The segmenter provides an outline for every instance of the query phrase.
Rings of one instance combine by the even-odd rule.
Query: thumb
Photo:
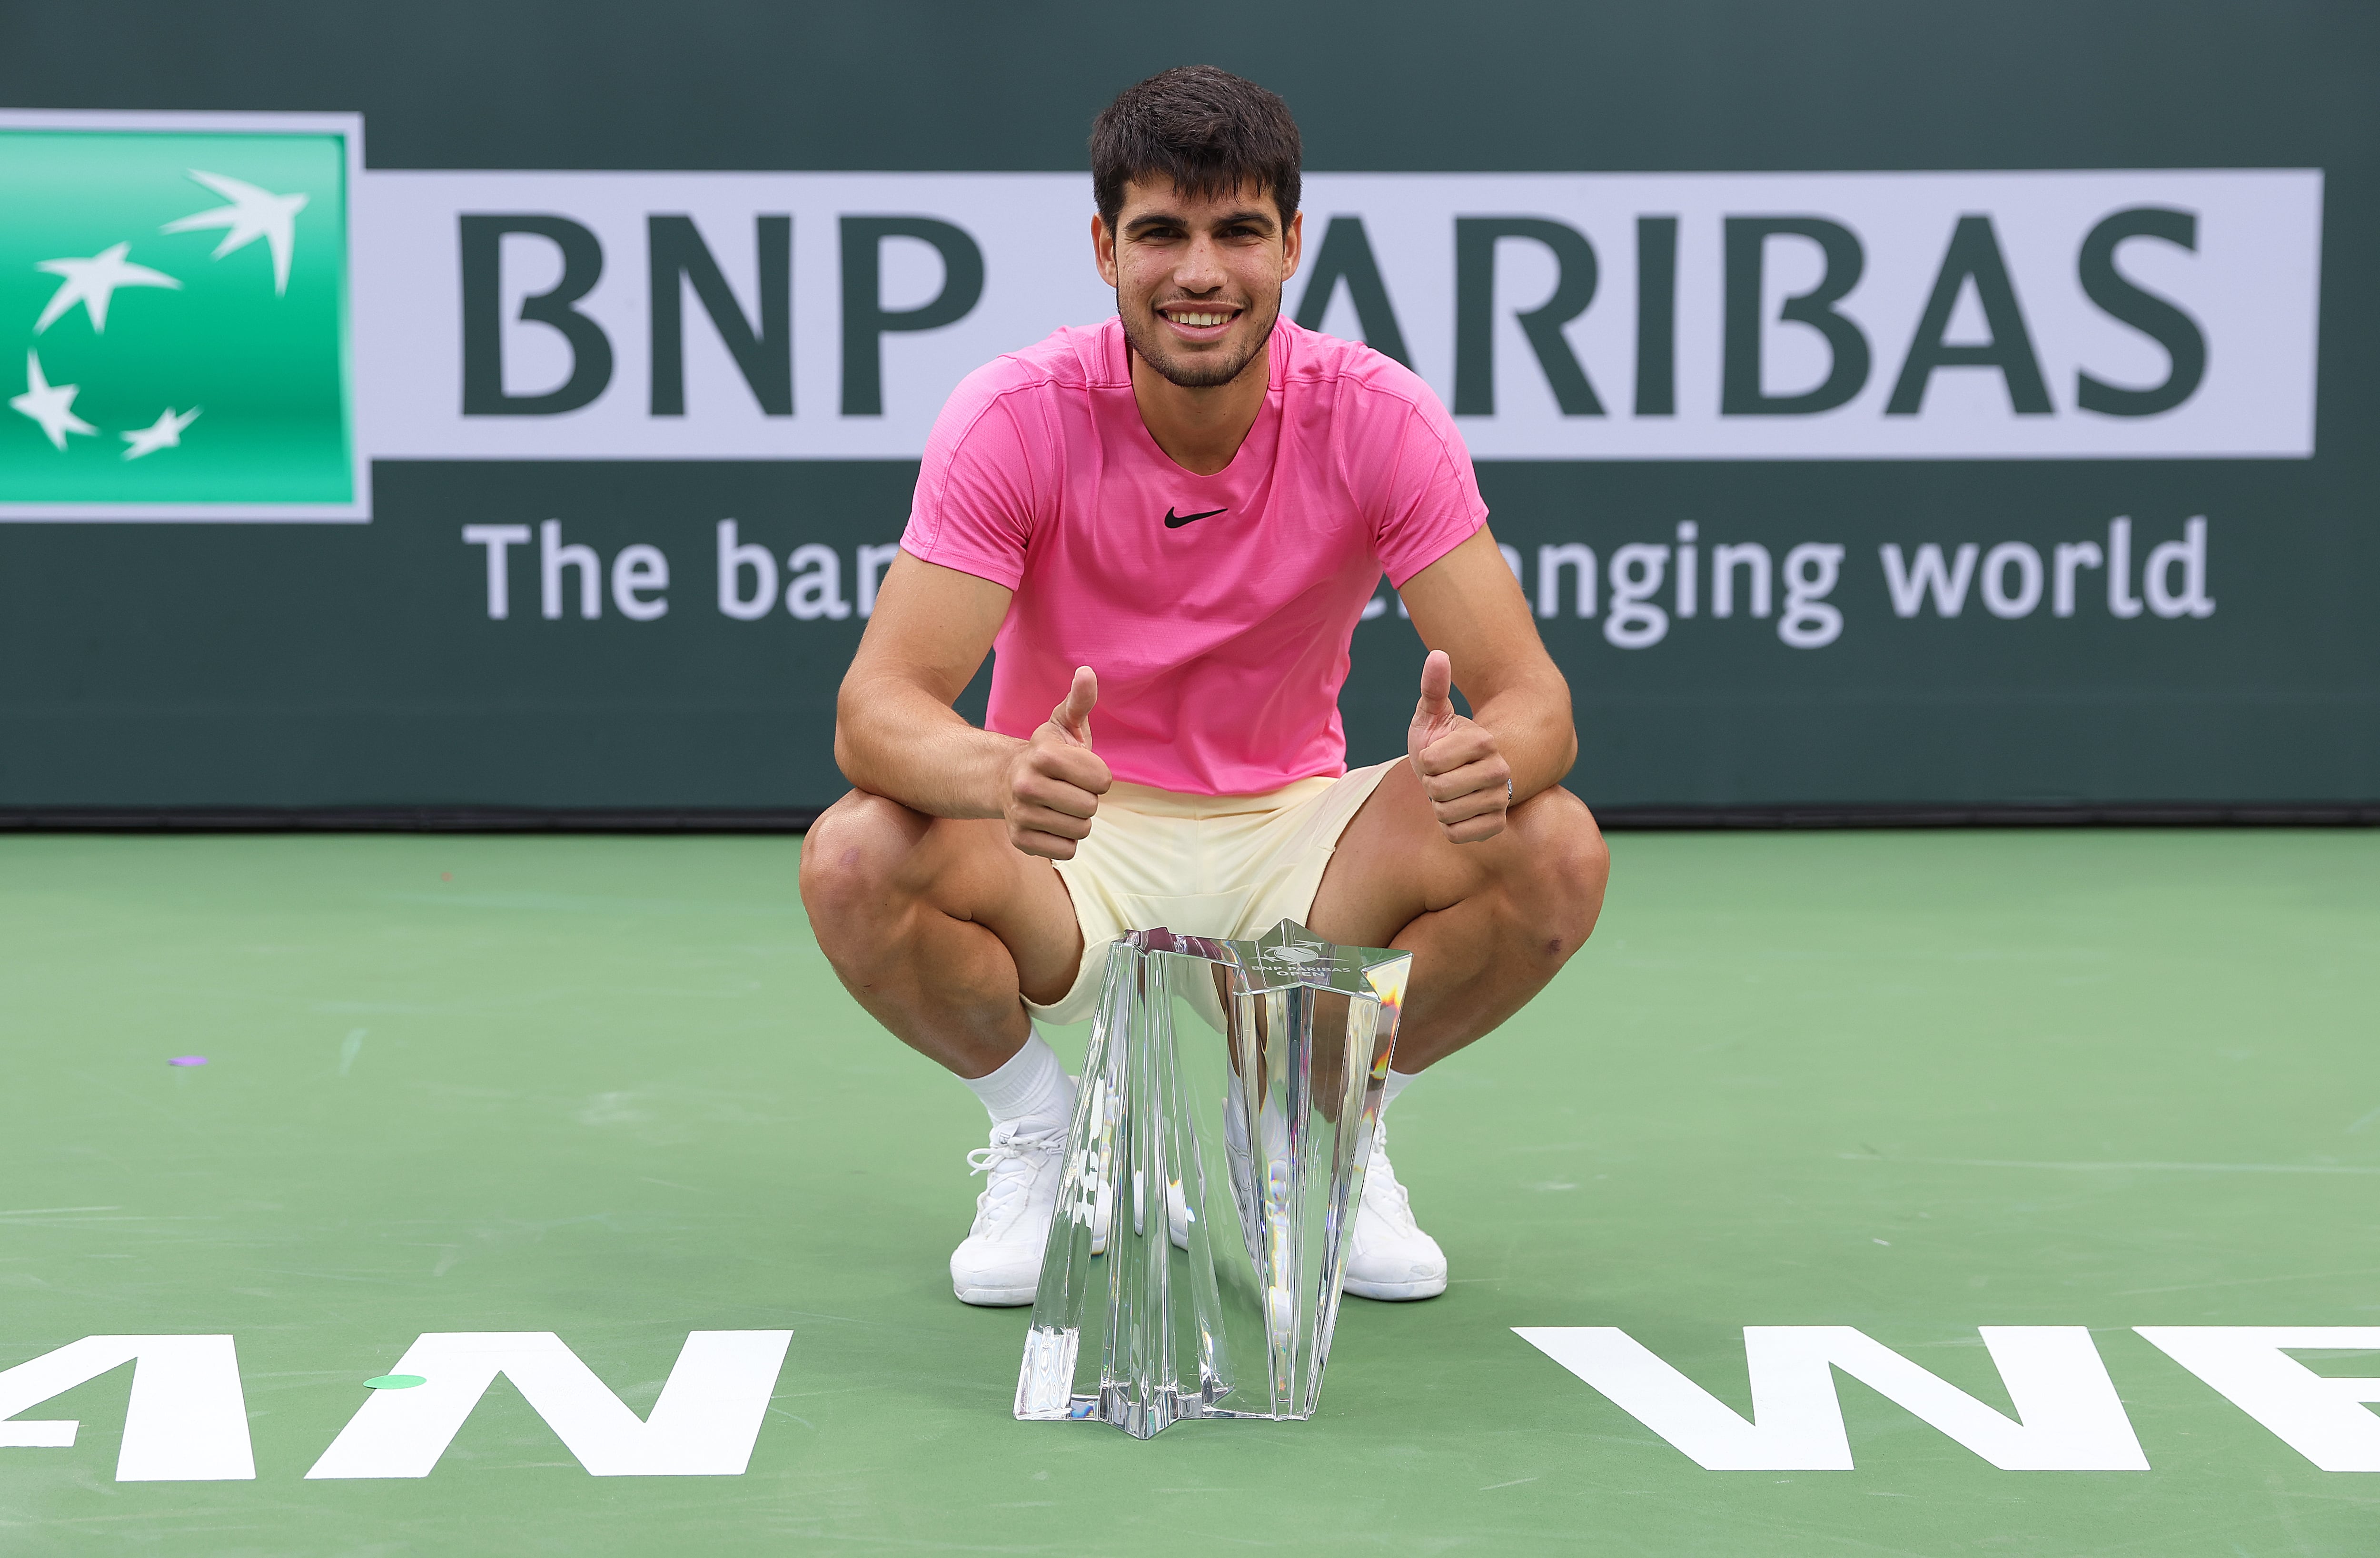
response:
[[[1090,667],[1076,667],[1067,696],[1054,711],[1050,719],[1058,728],[1085,747],[1092,744],[1089,718],[1098,697],[1097,675]]]
[[[1451,658],[1445,651],[1431,651],[1426,658],[1420,681],[1420,694],[1415,712],[1416,721],[1432,721],[1451,717],[1453,710],[1450,696],[1451,682]]]

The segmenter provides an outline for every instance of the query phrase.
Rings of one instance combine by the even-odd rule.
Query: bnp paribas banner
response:
[[[1371,343],[1420,370],[1457,416],[1475,456],[1490,459],[2235,458],[2313,453],[2321,174],[2275,171],[1906,175],[1313,175],[1305,186],[1309,260],[1290,297],[1300,321]],[[1080,175],[577,175],[429,174],[373,177],[359,198],[358,337],[373,453],[411,457],[915,457],[956,379],[992,355],[1113,310],[1089,265],[1086,182]]]
[[[0,786],[17,803],[804,806],[832,799],[832,688],[894,549],[917,455],[949,390],[985,359],[1113,308],[1089,264],[1090,195],[1083,174],[365,172],[356,115],[0,115],[0,520],[234,524],[116,563],[117,597],[212,553],[238,559],[240,618],[184,646],[218,674],[144,727],[119,699],[18,698]],[[1585,790],[1616,803],[2351,798],[2376,789],[2371,741],[2322,733],[2370,698],[2315,671],[2355,643],[2276,585],[2297,469],[2316,462],[2325,175],[2307,167],[1918,172],[1309,175],[1294,318],[1406,361],[1443,397],[1479,464],[1500,543],[1581,698]],[[1401,729],[1416,650],[1385,586],[1359,638],[1347,709],[1359,749]],[[162,742],[176,760],[134,782],[114,763],[24,755],[70,731],[120,757]],[[264,539],[262,520],[371,527],[374,543]],[[292,692],[290,659],[352,668]]]

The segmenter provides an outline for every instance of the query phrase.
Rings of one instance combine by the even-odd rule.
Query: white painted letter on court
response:
[[[256,1475],[233,1336],[220,1335],[92,1335],[0,1372],[0,1447],[70,1447],[80,1425],[74,1419],[9,1420],[19,1412],[130,1362],[135,1368],[116,1468],[117,1481],[252,1479]]]
[[[2138,1334],[2192,1372],[2323,1471],[2380,1471],[2380,1419],[2365,1405],[2380,1402],[2380,1379],[2325,1377],[2287,1355],[2286,1348],[2380,1350],[2380,1327],[2136,1327]]]
[[[1981,1327],[1982,1336],[2020,1417],[2013,1421],[1852,1327],[1744,1327],[1753,1417],[1750,1422],[1624,1333],[1610,1327],[1515,1327],[1515,1333],[1591,1385],[1707,1470],[1852,1470],[1853,1462],[1831,1372],[1839,1368],[2003,1470],[2146,1470],[2150,1468],[2085,1326]]]
[[[745,1472],[792,1334],[788,1331],[697,1331],[690,1334],[648,1419],[641,1421],[553,1333],[457,1333],[423,1335],[406,1353],[392,1372],[422,1375],[425,1383],[407,1389],[376,1391],[307,1474],[309,1479],[427,1477],[497,1374],[505,1374],[591,1476],[738,1476]]]

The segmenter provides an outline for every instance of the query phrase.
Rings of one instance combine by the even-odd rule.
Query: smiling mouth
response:
[[[1244,310],[1236,307],[1192,307],[1174,305],[1160,308],[1157,310],[1179,335],[1191,340],[1205,340],[1218,338],[1233,323]]]

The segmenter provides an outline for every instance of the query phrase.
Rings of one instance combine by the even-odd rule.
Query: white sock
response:
[[[1391,1068],[1388,1073],[1383,1089],[1379,1113],[1384,1117],[1389,1107],[1407,1086],[1417,1079],[1417,1074],[1402,1073]]]
[[[1037,1033],[1031,1033],[1019,1052],[995,1070],[978,1079],[962,1079],[982,1102],[994,1124],[1028,1123],[1036,1129],[1064,1129],[1070,1122],[1075,1089],[1057,1054]]]

